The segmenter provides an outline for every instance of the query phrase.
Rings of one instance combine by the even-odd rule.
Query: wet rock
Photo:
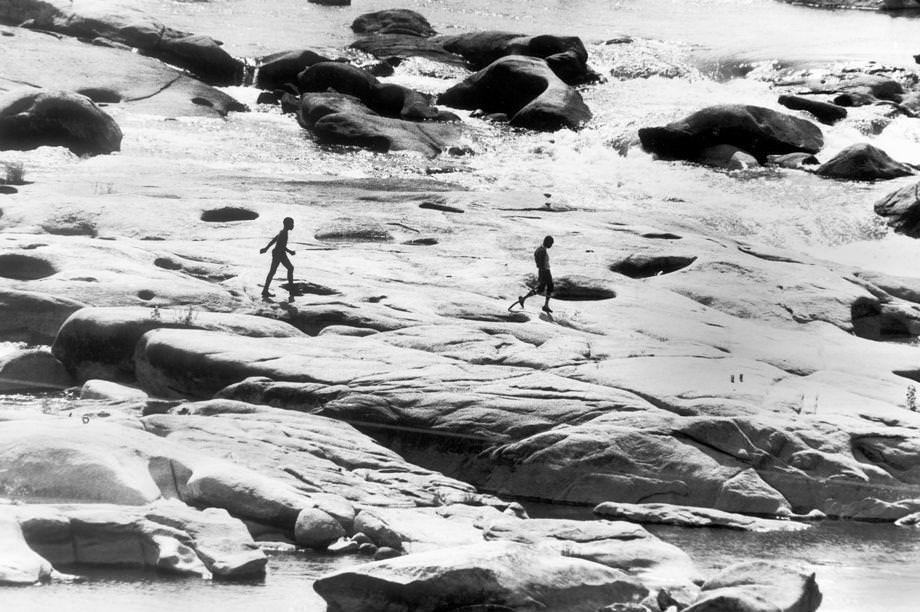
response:
[[[72,314],[61,326],[51,351],[79,379],[97,377],[115,380],[131,380],[134,375],[134,354],[137,343],[145,333],[153,329],[168,328],[225,330],[242,336],[297,337],[304,334],[284,322],[246,315],[174,310],[133,307],[115,307],[111,308],[86,308]]]
[[[312,50],[303,49],[280,52],[258,58],[256,62],[257,70],[254,85],[259,88],[271,90],[279,89],[289,83],[297,83],[297,78],[299,74],[312,65],[322,62],[328,62],[332,60]]]
[[[914,238],[920,237],[920,184],[911,184],[894,191],[875,203],[874,208],[876,214],[885,218],[888,225],[898,232]]]
[[[699,162],[706,165],[731,170],[743,170],[760,166],[760,164],[756,158],[744,151],[731,145],[718,145],[705,149],[700,153]]]
[[[342,538],[326,546],[326,551],[335,554],[349,554],[358,552],[360,544],[352,539]]]
[[[819,175],[831,178],[866,181],[875,180],[888,180],[899,177],[914,174],[914,169],[907,165],[894,160],[883,151],[869,144],[862,143],[847,147],[832,158],[817,168],[815,172]]]
[[[820,129],[808,121],[761,107],[738,105],[719,105],[705,108],[667,126],[639,129],[639,137],[645,150],[663,159],[698,160],[705,149],[718,145],[729,144],[747,152],[763,163],[769,155],[798,152],[817,153],[823,146],[823,136]]]
[[[486,112],[505,112],[511,117],[510,125],[544,131],[555,131],[563,128],[580,129],[591,117],[591,113],[578,92],[560,80],[543,60],[519,56],[507,56],[497,60],[459,84],[452,87],[438,97],[439,104],[465,109],[482,109]]]
[[[449,36],[441,36],[433,39],[446,49],[463,57],[477,70],[481,70],[501,58],[514,55],[543,59],[554,73],[567,84],[574,85],[597,80],[597,76],[587,65],[587,52],[581,40],[577,37],[563,37],[547,34],[532,36],[500,31],[482,31]]]
[[[351,29],[358,34],[396,34],[423,37],[429,37],[435,35],[435,31],[425,17],[418,13],[407,9],[390,9],[360,15],[352,22]]]
[[[371,542],[361,543],[358,547],[358,553],[365,556],[371,556],[375,555],[378,550],[377,546]]]
[[[767,156],[767,164],[774,165],[784,168],[791,169],[803,169],[807,166],[816,166],[820,164],[819,160],[812,154],[804,153],[791,153],[784,155],[773,155]]]
[[[295,541],[300,545],[310,548],[322,550],[346,535],[345,530],[340,523],[327,513],[315,508],[304,508],[298,515],[294,528]]]
[[[731,565],[703,584],[700,600],[687,608],[685,612],[732,612],[736,611],[755,612],[812,612],[819,607],[822,597],[813,572],[794,562],[777,563],[761,561]]]
[[[310,3],[327,6],[351,6],[351,0],[308,0]]]
[[[688,527],[721,527],[758,532],[783,531],[798,531],[807,529],[808,525],[797,522],[758,518],[707,508],[654,503],[631,504],[614,502],[605,502],[594,507],[594,513],[607,518],[625,520],[647,524],[667,524]]]
[[[385,547],[379,547],[373,556],[375,561],[384,560],[393,558],[398,557],[402,554],[399,550],[392,548],[384,546]]]
[[[820,122],[829,125],[831,125],[847,117],[847,113],[846,109],[838,105],[820,101],[805,97],[788,95],[781,95],[778,100],[779,104],[784,106],[793,110],[803,110],[809,112]]]
[[[895,525],[903,527],[920,527],[920,511],[912,514],[900,518],[895,521]]]
[[[647,278],[676,272],[691,265],[698,258],[688,255],[658,255],[646,253],[635,253],[609,266],[612,271],[634,278]]]
[[[647,595],[647,589],[620,572],[595,563],[546,553],[537,548],[521,544],[493,542],[441,551],[414,554],[368,564],[328,575],[315,582],[314,588],[326,601],[330,608],[345,610],[360,609],[370,612],[386,610],[415,610],[419,612],[486,604],[500,605],[514,608],[534,605],[562,612],[591,612],[612,602],[637,602]]]
[[[28,150],[43,146],[64,146],[77,155],[92,155],[107,154],[120,150],[122,133],[115,121],[85,96],[64,91],[33,91],[11,96],[0,103],[0,149]]]
[[[47,392],[53,390],[65,389],[73,384],[73,379],[57,358],[47,351],[36,349],[18,351],[10,355],[0,362],[0,392]]]
[[[349,95],[364,101],[370,98],[375,87],[379,84],[376,78],[367,72],[350,64],[338,62],[319,62],[308,67],[299,74],[297,84],[302,92],[324,92],[330,89],[343,94]]]

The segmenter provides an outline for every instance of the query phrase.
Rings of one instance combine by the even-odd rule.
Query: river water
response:
[[[718,172],[686,164],[657,162],[634,145],[636,128],[671,121],[709,104],[743,102],[776,108],[776,93],[757,78],[725,79],[738,66],[754,67],[753,75],[790,67],[797,69],[866,62],[910,66],[920,49],[919,18],[858,11],[822,11],[769,0],[533,0],[513,2],[504,0],[354,0],[351,7],[323,7],[301,0],[228,0],[190,1],[140,0],[135,3],[171,26],[220,38],[232,54],[249,57],[300,47],[341,49],[354,39],[349,26],[358,14],[397,6],[418,10],[443,34],[485,28],[582,36],[589,48],[589,62],[601,75],[648,73],[648,78],[609,79],[581,91],[596,118],[579,133],[528,134],[465,117],[468,143],[477,154],[457,162],[460,171],[449,175],[449,180],[471,188],[527,194],[553,193],[553,200],[621,210],[626,222],[632,214],[659,211],[662,218],[710,233],[748,238],[903,275],[917,276],[918,242],[891,235],[871,210],[874,200],[914,178],[872,185],[835,182],[792,171]],[[801,534],[759,535],[723,530],[654,529],[662,537],[688,551],[704,569],[716,569],[734,559],[798,559],[814,566],[826,601],[821,609],[833,612],[909,612],[920,607],[920,530],[881,525],[828,522]],[[170,122],[135,116],[118,117],[125,133],[122,155],[172,163],[179,153],[186,172],[218,166],[286,176],[302,174],[359,177],[423,177],[434,162],[409,155],[382,155],[317,148],[291,118],[263,108],[225,121],[189,120]],[[322,602],[309,587],[314,578],[342,563],[319,555],[272,555],[268,579],[257,585],[231,585],[129,572],[93,572],[86,584],[3,590],[0,610],[253,610],[323,610]],[[824,130],[829,154],[853,142],[871,141],[902,161],[920,163],[920,120],[895,119],[879,134],[870,134],[871,112],[855,109],[846,121]],[[443,91],[463,74],[410,60],[399,67],[393,80],[430,92]],[[29,159],[36,172],[78,162],[56,153]],[[258,92],[243,87],[227,91],[252,104]],[[634,45],[607,45],[605,41],[626,35],[638,39]],[[632,143],[625,157],[617,150]]]

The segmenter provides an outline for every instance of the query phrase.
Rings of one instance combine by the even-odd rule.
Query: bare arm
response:
[[[278,237],[277,234],[264,248],[260,249],[260,253],[264,253],[277,241]]]

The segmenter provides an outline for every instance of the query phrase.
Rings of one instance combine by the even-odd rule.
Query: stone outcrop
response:
[[[31,27],[61,33],[70,36],[90,40],[98,38],[137,49],[142,53],[188,70],[212,85],[232,85],[240,82],[242,74],[242,62],[232,57],[222,49],[220,42],[210,37],[175,30],[128,6],[96,1],[87,1],[76,4],[62,0],[28,0],[20,2],[6,2],[0,9],[0,22],[15,26],[28,21]]]
[[[894,191],[875,203],[874,208],[876,214],[884,217],[888,225],[898,232],[914,238],[920,237],[920,184],[911,184]]]
[[[820,606],[822,595],[815,581],[815,573],[793,562],[780,564],[763,561],[756,561],[729,566],[703,584],[700,599],[685,610],[689,612],[721,612],[739,610],[754,612],[813,612]]]
[[[834,104],[800,96],[786,95],[781,95],[778,100],[779,104],[784,106],[793,110],[803,110],[809,112],[819,121],[824,124],[831,125],[847,117],[847,112],[846,108]]]
[[[253,85],[262,89],[273,90],[281,88],[288,84],[297,84],[297,75],[313,65],[322,62],[328,62],[332,60],[310,49],[299,49],[280,52],[260,57],[256,62],[256,72]]]
[[[64,146],[77,155],[96,155],[113,153],[120,150],[122,138],[121,130],[115,121],[88,98],[72,92],[60,91],[27,91],[0,101],[0,149],[28,150],[43,146]]]
[[[468,606],[495,605],[514,608],[538,607],[566,612],[592,612],[612,602],[636,603],[647,595],[647,589],[623,573],[596,563],[566,557],[526,545],[508,542],[495,542],[441,551],[415,554],[359,566],[322,577],[314,583],[314,588],[326,601],[331,612],[361,609],[369,612],[387,610],[412,610],[423,612]]]
[[[439,104],[464,109],[481,109],[488,113],[504,113],[508,115],[510,125],[544,131],[555,131],[563,128],[580,129],[591,117],[591,113],[578,92],[560,80],[543,60],[514,55],[501,58],[441,94],[438,99]]]
[[[737,105],[723,105],[708,107],[663,127],[642,128],[638,132],[644,149],[662,159],[697,161],[706,149],[718,145],[731,145],[753,156],[763,163],[768,155],[778,155],[797,152],[816,153],[823,147],[823,136],[820,129],[808,121],[761,107]]]
[[[137,343],[146,332],[156,329],[204,329],[224,331],[242,336],[265,337],[301,337],[303,333],[283,322],[248,315],[199,312],[193,310],[159,309],[136,307],[83,308],[70,316],[61,326],[52,348],[54,354],[80,381],[95,377],[103,377],[112,380],[132,380],[134,376],[134,354]]]
[[[563,37],[547,34],[532,36],[500,31],[483,31],[447,36],[440,36],[433,39],[447,50],[463,57],[475,70],[481,70],[501,58],[513,55],[525,56],[543,59],[554,73],[567,84],[574,85],[597,80],[598,75],[587,66],[587,52],[581,40],[577,37]]]
[[[358,34],[394,34],[427,37],[434,36],[436,32],[426,18],[418,13],[407,9],[391,9],[362,14],[352,22],[351,29]]]
[[[648,503],[634,504],[605,502],[593,508],[595,514],[606,518],[624,520],[646,524],[665,524],[686,527],[721,527],[755,532],[796,531],[807,529],[808,525],[792,521],[785,521],[759,518],[707,508]]]
[[[834,157],[817,168],[815,172],[819,175],[831,178],[866,181],[877,180],[888,180],[914,174],[914,169],[908,165],[895,161],[882,150],[869,144],[862,143],[850,146],[839,152]]]
[[[21,392],[28,391],[40,393],[63,389],[71,386],[74,381],[61,363],[47,351],[36,349],[18,351],[0,361],[0,392]]]

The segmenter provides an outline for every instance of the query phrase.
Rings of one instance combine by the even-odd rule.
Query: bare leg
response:
[[[265,281],[263,285],[262,295],[266,297],[269,293],[269,287],[272,280],[279,264],[279,259],[273,256],[269,271],[266,277]]]
[[[294,285],[293,272],[294,268],[292,264],[288,258],[285,255],[280,262],[286,267],[287,271],[287,275],[289,291],[289,302],[294,302]]]

